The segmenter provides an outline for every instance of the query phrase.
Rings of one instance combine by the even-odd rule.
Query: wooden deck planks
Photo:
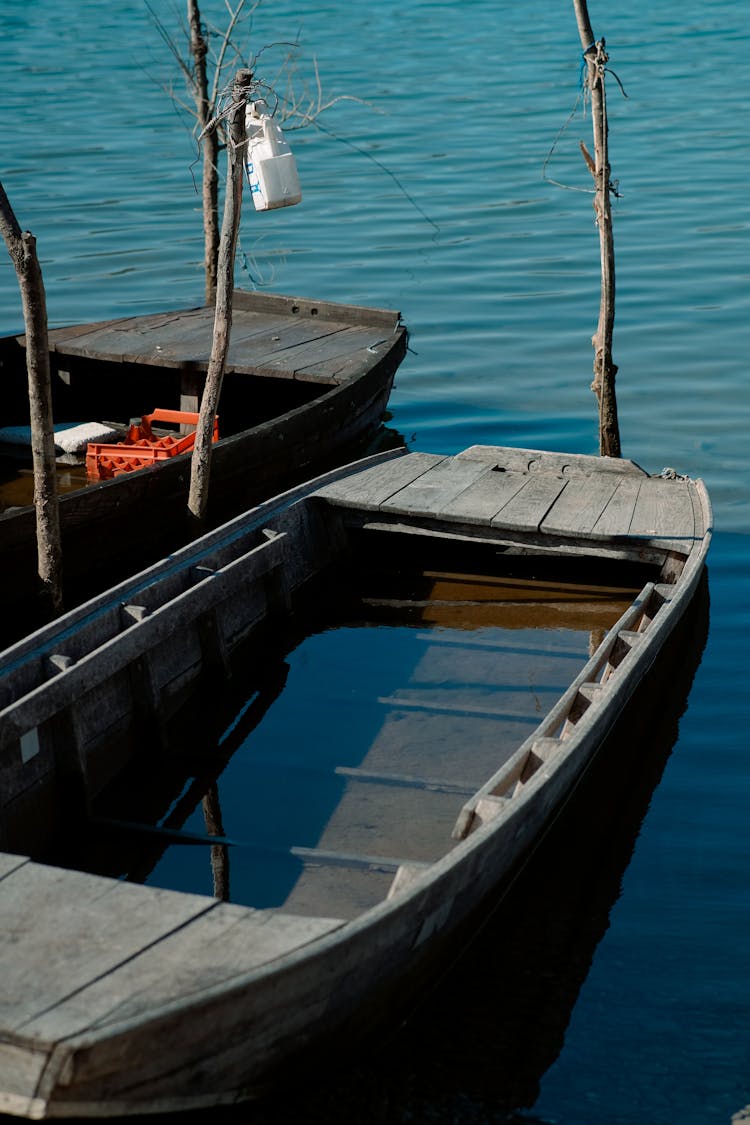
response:
[[[629,529],[629,535],[648,537],[652,536],[678,538],[686,537],[691,538],[695,535],[695,520],[690,491],[694,486],[688,481],[659,478],[648,478],[641,485]]]
[[[145,362],[169,366],[185,357],[199,362],[204,354],[210,354],[211,324],[206,315],[207,310],[196,309],[187,311],[156,314],[141,318],[133,318],[122,324],[115,323],[93,328],[90,333],[77,334],[70,339],[57,340],[56,351],[62,354],[111,361]],[[196,343],[200,350],[196,353]]]
[[[389,498],[380,506],[385,510],[394,510],[400,513],[438,515],[470,485],[488,473],[487,468],[480,463],[454,458],[439,461],[418,477]]]
[[[633,513],[641,485],[641,479],[624,479],[619,482],[618,486],[604,509],[592,528],[592,536],[605,538],[625,534],[630,527]]]
[[[588,537],[618,488],[618,478],[613,474],[607,474],[600,477],[579,477],[569,480],[566,486],[539,526],[544,533],[557,534],[576,537]]]
[[[352,324],[332,317],[293,315],[290,309],[272,302],[268,308],[238,308],[234,310],[227,365],[228,371],[246,371],[255,367],[281,372],[323,367],[322,375],[331,373],[325,369],[333,362],[339,366],[349,355],[375,346],[383,340],[383,324]],[[53,342],[57,353],[116,362],[146,363],[166,367],[180,367],[187,364],[197,368],[206,367],[211,352],[214,313],[211,307],[133,317],[125,322],[108,322],[55,332]],[[332,306],[327,312],[335,314]]]
[[[567,481],[561,477],[545,474],[529,475],[523,487],[510,498],[491,522],[493,527],[519,531],[533,532],[538,531],[548,512],[566,486]]]
[[[331,503],[346,506],[356,506],[369,510],[377,510],[391,497],[444,459],[438,455],[414,453],[365,470],[353,476],[347,477],[319,489],[315,494]]]
[[[464,522],[474,524],[488,524],[525,484],[528,478],[522,472],[506,471],[498,471],[488,466],[488,470],[474,480],[456,496],[445,504],[444,513],[447,517],[460,519]]]
[[[42,1039],[53,1040],[83,1033],[90,1029],[102,1030],[123,1022],[153,1017],[161,1008],[194,999],[295,950],[338,928],[343,919],[300,916],[272,910],[256,910],[203,898],[207,909],[187,925],[173,931],[156,943],[148,946],[104,975],[98,977],[28,1023],[24,1032]]]
[[[639,465],[627,459],[602,457],[591,455],[489,446],[475,445],[457,455],[462,458],[481,460],[490,465],[497,466],[509,471],[521,472],[562,474],[569,477],[599,475],[606,473],[624,474],[644,477],[648,475]]]
[[[383,339],[382,331],[365,327],[353,327],[329,324],[327,330],[287,348],[277,355],[272,353],[261,359],[252,358],[252,362],[267,369],[283,369],[302,373],[308,368],[323,364],[327,366],[343,359],[362,348],[373,347]]]
[[[0,933],[0,978],[4,983],[0,999],[0,1026],[3,1032],[18,1032],[73,993],[106,974],[215,905],[211,899],[117,882],[109,879],[28,862],[0,881],[0,913],[4,921]]]
[[[584,458],[579,471],[569,472],[562,455],[555,455],[554,467],[521,472],[521,464],[528,459],[527,454],[509,457],[514,468],[499,467],[498,457],[480,448],[479,454],[443,458],[419,453],[337,483],[318,494],[333,503],[381,510],[389,514],[442,518],[516,532],[532,532],[581,539],[603,539],[611,536],[674,539],[695,537],[700,507],[691,481],[651,478],[629,461],[620,471],[607,463],[612,459]],[[607,462],[599,475],[590,462]]]

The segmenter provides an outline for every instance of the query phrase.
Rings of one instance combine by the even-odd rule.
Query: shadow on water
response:
[[[225,1125],[277,1125],[290,1121],[317,1123],[353,1122],[371,1125],[411,1121],[506,1125],[545,1125],[527,1112],[536,1102],[542,1077],[560,1053],[574,1004],[605,932],[646,813],[678,735],[679,724],[706,641],[709,616],[708,582],[705,575],[691,608],[565,806],[511,885],[482,908],[439,976],[406,1013],[391,1006],[384,1023],[370,1024],[363,1018],[358,1045],[326,1043],[313,1055],[289,1065],[279,1093],[253,1104],[210,1111],[210,1120]],[[283,687],[282,667],[271,674],[265,695],[260,692],[232,731],[227,754]],[[209,1121],[208,1111],[188,1115],[197,1124]],[[141,1118],[165,1123],[168,1118]]]

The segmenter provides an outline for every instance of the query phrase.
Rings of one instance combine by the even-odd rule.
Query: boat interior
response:
[[[231,674],[197,680],[167,723],[144,727],[127,763],[32,857],[63,866],[217,897],[246,905],[326,917],[350,918],[389,896],[399,872],[420,870],[456,846],[452,833],[466,801],[508,762],[569,685],[648,579],[659,578],[655,566],[612,560],[605,579],[595,559],[572,558],[566,563],[484,544],[356,527],[348,529],[343,549],[293,596],[293,613],[260,619],[231,659]],[[523,775],[515,765],[511,790]]]

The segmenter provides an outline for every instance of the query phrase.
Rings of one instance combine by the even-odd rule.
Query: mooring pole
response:
[[[605,72],[608,59],[605,49],[605,39],[595,41],[588,14],[586,0],[573,0],[583,55],[587,69],[587,80],[590,92],[594,143],[594,160],[590,156],[582,143],[581,148],[595,183],[594,208],[600,243],[601,276],[600,309],[597,330],[592,339],[595,356],[592,389],[597,397],[599,409],[599,455],[621,457],[621,449],[615,387],[616,366],[612,357],[612,344],[615,313],[615,262],[610,193],[612,189],[608,150],[608,129],[606,103]]]
[[[227,178],[224,211],[219,251],[214,325],[212,347],[201,404],[191,464],[191,474],[188,507],[193,517],[202,523],[206,514],[210,478],[211,446],[215,418],[219,400],[231,334],[235,259],[241,212],[242,185],[247,149],[247,136],[245,122],[246,104],[253,77],[251,70],[237,70],[232,88],[228,117]]]
[[[22,232],[4,189],[0,183],[0,227],[16,272],[21,293],[26,334],[26,350],[36,524],[38,572],[47,611],[57,615],[62,609],[62,553],[56,477],[46,299],[41,269],[36,252],[36,240],[29,231]]]

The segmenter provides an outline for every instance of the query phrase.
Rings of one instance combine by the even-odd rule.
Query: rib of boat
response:
[[[669,471],[653,477],[631,461],[476,445],[453,457],[398,450],[339,468],[246,512],[19,642],[0,656],[1,856],[0,1111],[26,1117],[111,1116],[191,1109],[249,1099],[291,1074],[303,1053],[337,1035],[348,1039],[430,967],[514,874],[566,801],[697,595],[712,534],[711,508],[704,484]],[[292,703],[299,725],[294,739],[262,731],[292,681],[268,688],[275,652],[298,620],[344,602],[354,573],[361,621],[407,622],[415,655],[411,672],[401,670],[374,635],[332,675],[317,647],[301,662],[313,668],[308,694]],[[181,756],[167,729],[202,694],[218,706],[222,684],[251,685],[199,769],[187,747],[184,783],[164,787],[162,811],[135,813],[137,803],[158,805],[156,760],[163,756],[165,777]],[[48,839],[87,823],[113,836],[104,861],[95,870],[49,862]],[[177,890],[159,872],[170,847],[211,859],[212,883],[204,892]],[[340,735],[317,738],[316,710],[326,694],[338,700]],[[247,869],[248,894],[232,902],[225,864]],[[216,801],[225,777],[227,802],[248,801],[245,816],[231,823]],[[360,689],[376,656],[385,679],[369,704]],[[133,807],[120,810],[126,775],[137,777]],[[357,715],[370,727],[366,745],[353,750]],[[229,771],[242,751],[246,792]]]

